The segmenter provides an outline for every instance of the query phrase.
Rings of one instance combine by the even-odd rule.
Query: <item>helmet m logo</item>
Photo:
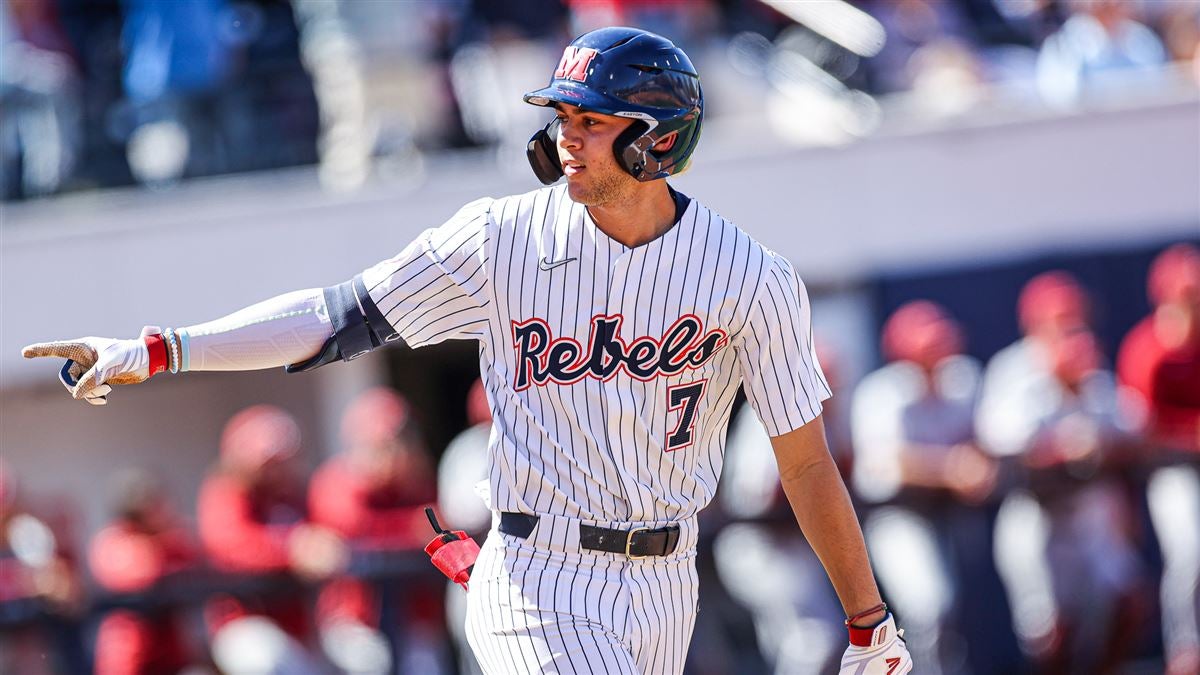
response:
[[[588,75],[587,69],[591,62],[598,52],[594,48],[567,46],[554,74],[555,79],[567,79],[579,82],[584,82]]]

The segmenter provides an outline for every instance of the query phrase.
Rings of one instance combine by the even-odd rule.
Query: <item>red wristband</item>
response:
[[[883,643],[891,636],[887,635],[887,630],[882,625],[887,622],[889,616],[885,602],[846,618],[845,624],[848,630],[850,644],[860,647],[867,647],[876,646]],[[880,611],[884,612],[883,617],[869,626],[862,626],[856,625],[856,621]]]
[[[149,376],[153,376],[166,370],[168,365],[168,356],[166,343],[162,334],[153,334],[144,338],[149,354]]]

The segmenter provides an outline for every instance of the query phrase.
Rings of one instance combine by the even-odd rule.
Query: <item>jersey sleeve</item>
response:
[[[823,401],[832,393],[818,363],[811,328],[811,308],[805,287],[790,263],[779,256],[775,256],[756,299],[750,308],[745,327],[738,332],[734,340],[746,395],[770,436],[778,436],[803,426],[820,415]]]
[[[486,266],[488,258],[490,198],[468,204],[443,225],[425,231],[399,254],[364,271],[362,277],[372,300],[404,341],[413,348],[450,339],[478,339],[484,335],[488,324],[489,282]]]

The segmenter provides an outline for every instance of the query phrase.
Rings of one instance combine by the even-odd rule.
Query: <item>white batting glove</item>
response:
[[[54,357],[67,359],[68,363],[60,373],[60,380],[75,400],[83,400],[93,405],[105,405],[112,385],[141,383],[150,377],[150,356],[146,338],[160,332],[157,327],[146,326],[138,339],[120,340],[96,337],[86,337],[73,340],[38,343],[23,347],[22,354],[25,358]]]
[[[893,616],[889,613],[884,621],[873,628],[862,629],[850,627],[850,644],[843,655],[838,675],[902,675],[912,672],[913,662],[904,642],[902,630],[897,630]]]

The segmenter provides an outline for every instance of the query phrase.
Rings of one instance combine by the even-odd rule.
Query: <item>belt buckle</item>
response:
[[[646,527],[637,527],[628,531],[627,534],[624,552],[628,559],[635,560],[643,559],[650,556],[644,555],[635,555],[631,553],[632,539],[635,534],[642,531],[648,531],[652,528]]]

